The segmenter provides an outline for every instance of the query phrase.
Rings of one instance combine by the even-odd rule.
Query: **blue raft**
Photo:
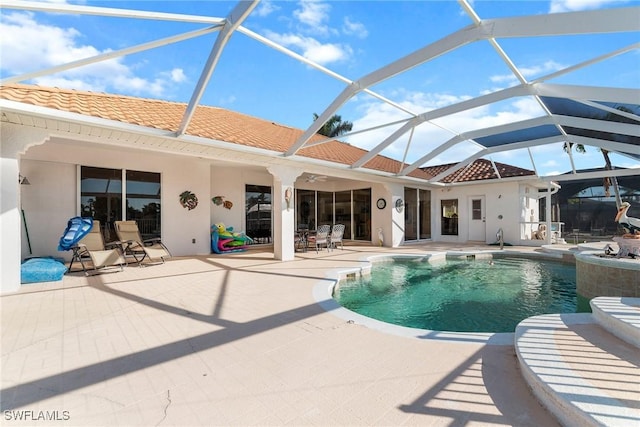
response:
[[[67,227],[60,239],[58,247],[58,251],[67,251],[72,249],[93,227],[93,218],[89,217],[82,217],[78,216],[70,219],[67,224]]]

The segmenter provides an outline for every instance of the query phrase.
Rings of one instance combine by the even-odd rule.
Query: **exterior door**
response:
[[[271,207],[272,197],[272,192],[271,187],[266,186],[246,184],[245,188],[246,222],[246,234],[250,237],[257,243],[270,243],[272,238],[272,211]]]
[[[485,196],[471,196],[469,199],[469,241],[486,241],[486,229],[485,206]]]

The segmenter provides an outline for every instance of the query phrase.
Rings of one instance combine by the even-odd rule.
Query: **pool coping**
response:
[[[365,316],[350,310],[342,306],[332,297],[335,286],[349,275],[359,275],[370,274],[373,263],[395,258],[436,258],[476,256],[478,255],[491,257],[495,254],[501,254],[534,258],[541,258],[558,261],[564,260],[562,254],[550,252],[531,252],[515,250],[455,250],[432,252],[423,254],[413,253],[400,253],[380,255],[363,256],[359,261],[364,264],[359,267],[343,268],[326,271],[327,280],[318,281],[312,291],[315,301],[326,311],[350,323],[354,323],[384,333],[412,339],[431,340],[465,343],[474,343],[504,346],[513,346],[515,341],[515,332],[499,333],[480,333],[439,331],[401,326],[388,323]]]

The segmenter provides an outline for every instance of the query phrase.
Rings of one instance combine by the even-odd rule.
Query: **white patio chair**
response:
[[[321,225],[317,230],[316,234],[308,236],[308,241],[310,245],[314,245],[317,253],[318,253],[320,248],[324,245],[329,251],[329,234],[331,229],[331,225]]]
[[[340,245],[342,251],[343,247],[343,237],[345,229],[345,224],[335,224],[332,228],[331,234],[329,240],[329,248],[336,248],[338,242]]]

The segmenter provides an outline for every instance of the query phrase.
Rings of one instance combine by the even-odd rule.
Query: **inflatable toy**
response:
[[[250,243],[253,243],[252,239],[243,233],[237,233],[233,231],[233,227],[227,227],[222,223],[211,225],[211,248],[214,253],[220,254],[224,253],[245,251]]]
[[[59,241],[58,247],[58,251],[67,251],[72,249],[93,227],[93,219],[90,217],[81,217],[77,216],[70,219],[64,232]]]

